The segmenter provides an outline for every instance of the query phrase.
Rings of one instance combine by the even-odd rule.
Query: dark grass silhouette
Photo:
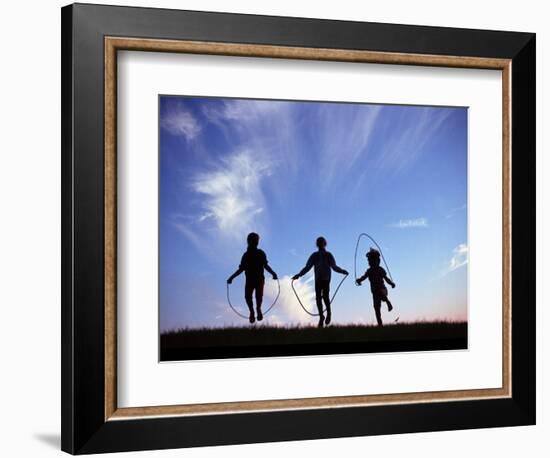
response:
[[[381,327],[370,325],[335,325],[321,329],[311,326],[270,327],[266,325],[247,327],[205,328],[185,328],[162,333],[160,337],[161,352],[160,357],[161,361],[258,356],[279,356],[350,353],[462,349],[467,349],[467,322],[439,321],[435,322],[421,321],[417,322],[392,323]]]

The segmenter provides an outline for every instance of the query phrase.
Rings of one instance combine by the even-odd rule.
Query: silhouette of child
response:
[[[348,275],[347,271],[337,266],[334,257],[330,252],[326,251],[327,242],[324,237],[317,237],[316,244],[318,250],[311,255],[308,260],[305,267],[297,274],[292,277],[293,280],[296,280],[307,273],[314,266],[315,283],[316,303],[319,315],[319,320],[318,327],[322,327],[326,324],[330,324],[331,320],[331,307],[329,295],[330,291],[331,269],[344,275]],[[327,311],[326,320],[325,320],[322,301],[324,301]]]
[[[380,251],[371,248],[366,255],[368,260],[369,267],[363,276],[356,279],[356,285],[361,286],[362,281],[368,278],[369,280],[373,297],[373,304],[375,311],[378,326],[383,326],[381,315],[381,303],[386,301],[389,313],[393,308],[393,307],[388,297],[388,292],[383,281],[385,281],[395,289],[395,283],[387,277],[386,271],[380,266]]]
[[[243,255],[238,269],[227,279],[227,283],[231,284],[233,279],[239,275],[244,271],[246,279],[245,284],[245,300],[250,312],[249,320],[251,324],[255,322],[256,318],[254,312],[252,295],[255,291],[257,318],[258,322],[263,320],[263,315],[261,309],[265,279],[264,274],[264,269],[268,271],[272,276],[275,281],[278,277],[269,265],[265,252],[258,248],[260,238],[258,234],[253,232],[247,235],[247,242],[248,246],[247,250]]]

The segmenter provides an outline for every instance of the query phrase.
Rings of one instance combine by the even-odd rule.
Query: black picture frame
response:
[[[278,17],[80,4],[62,7],[61,49],[62,53],[62,239],[62,450],[75,454],[341,437],[535,424],[536,335],[535,330],[535,132],[535,34],[526,33]],[[105,420],[104,224],[104,36],[130,37],[373,51],[384,52],[511,59],[512,225],[511,251],[512,285],[512,396],[508,398],[314,409]]]

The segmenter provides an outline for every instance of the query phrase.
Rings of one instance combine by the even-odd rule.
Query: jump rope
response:
[[[294,293],[301,307],[308,315],[313,316],[319,316],[319,313],[315,313],[308,310],[303,304],[299,296],[294,287],[294,284],[295,280],[291,280],[291,286]],[[347,274],[342,277],[334,293],[333,294],[332,298],[330,298],[329,305],[332,305],[332,303],[338,292],[338,291],[345,280],[348,276]],[[326,306],[324,310],[323,311],[323,315],[327,310]]]
[[[239,312],[233,305],[230,298],[229,284],[226,284],[227,288],[227,300],[230,307],[238,316],[244,319],[249,319],[249,317]],[[280,295],[280,284],[278,279],[276,279],[277,285],[277,294],[274,300],[270,306],[263,313],[264,316],[268,314],[275,305],[277,302]]]
[[[376,240],[366,233],[361,233],[358,237],[355,249],[354,260],[354,274],[357,279],[357,257],[360,241],[362,237],[366,237],[370,239],[374,244],[378,250],[381,256],[382,261],[383,261],[387,271],[389,277],[393,283],[393,278],[391,274],[390,270],[383,254],[383,252]]]
[[[386,268],[389,278],[393,281],[393,277],[383,254],[383,251],[373,237],[366,233],[361,233],[358,237],[355,249],[354,258],[354,274],[357,279],[357,256],[360,243],[362,237],[366,237],[372,241],[380,253],[383,262]],[[305,307],[301,299],[294,286],[295,280],[291,280],[291,287],[298,302],[302,309],[310,316],[319,316],[319,313],[312,312]],[[236,315],[244,319],[248,319],[249,317],[239,312],[233,305],[230,298],[230,293],[229,284],[227,284],[227,300],[230,307]],[[277,278],[277,284],[278,292],[273,302],[263,314],[267,315],[276,304],[280,295],[280,284]],[[331,306],[341,286],[348,276],[349,275],[344,275],[340,281],[331,298],[329,303]],[[325,313],[327,309],[325,308],[322,313]],[[395,321],[399,319],[398,317]]]

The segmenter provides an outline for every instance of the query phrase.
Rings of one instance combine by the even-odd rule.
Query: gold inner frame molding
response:
[[[111,37],[104,37],[104,205],[105,226],[104,233],[105,352],[104,409],[106,421],[125,420],[147,417],[239,413],[263,411],[331,408],[388,404],[470,400],[511,397],[512,386],[511,347],[511,109],[511,60],[490,58],[394,53],[354,50],[332,49],[170,40]],[[362,395],[273,400],[119,408],[117,402],[117,268],[117,143],[117,54],[118,50],[254,57],[409,65],[489,69],[500,70],[502,74],[502,226],[503,233],[502,258],[503,287],[502,292],[502,387],[498,388],[369,395]]]

